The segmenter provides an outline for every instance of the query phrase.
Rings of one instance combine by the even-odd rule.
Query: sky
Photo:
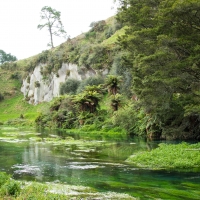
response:
[[[40,16],[41,9],[45,6],[49,6],[56,10],[61,12],[61,20],[65,30],[70,38],[74,38],[82,33],[86,32],[90,29],[89,25],[95,21],[104,20],[116,14],[116,6],[113,0],[0,0],[0,49],[17,57],[18,60],[27,58],[37,54],[49,48],[47,45],[50,41],[49,32],[44,28],[41,30],[37,29],[37,25],[42,23]],[[56,46],[66,41],[66,39],[57,37],[53,37],[55,47]]]

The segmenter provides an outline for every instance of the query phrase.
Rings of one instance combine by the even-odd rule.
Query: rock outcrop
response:
[[[80,81],[84,79],[88,78],[97,74],[97,72],[92,69],[89,69],[81,68],[74,64],[69,64],[63,63],[61,68],[60,68],[56,74],[52,72],[53,73],[49,74],[48,78],[44,77],[41,73],[41,69],[46,67],[44,66],[46,65],[42,64],[36,66],[33,72],[29,74],[27,78],[23,80],[23,84],[21,88],[21,90],[23,93],[26,100],[31,104],[37,104],[44,101],[50,101],[55,97],[59,96],[59,92],[60,84],[63,83],[69,78],[75,79]],[[104,75],[107,72],[103,72]]]

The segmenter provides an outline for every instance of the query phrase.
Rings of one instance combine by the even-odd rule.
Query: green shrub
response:
[[[20,183],[14,180],[10,179],[2,186],[1,191],[1,192],[3,195],[16,196],[20,193],[21,190]]]
[[[78,88],[79,84],[80,86],[80,81],[73,79],[67,79],[65,83],[63,83],[60,87],[60,93],[61,95],[68,94],[76,94],[76,92]]]
[[[113,115],[112,120],[114,126],[120,127],[126,130],[127,133],[133,135],[145,135],[146,133],[146,132],[145,113],[141,110],[136,110],[136,108],[134,105],[130,104],[128,105],[122,109],[119,110]]]
[[[15,73],[11,74],[10,78],[13,79],[20,80],[21,78],[21,76],[19,72],[13,72]]]
[[[0,187],[6,183],[10,178],[10,176],[3,172],[0,172]]]
[[[92,77],[89,77],[89,78],[82,81],[79,86],[77,90],[77,93],[80,93],[85,90],[86,86],[99,85],[104,83],[104,79],[100,76],[96,76]]]
[[[86,61],[86,64],[95,69],[102,69],[106,67],[104,66],[108,66],[110,65],[109,60],[109,56],[108,58],[109,52],[108,54],[109,49],[105,46],[101,45],[95,45],[91,50],[91,51]]]
[[[39,81],[35,81],[35,86],[36,88],[40,87],[40,85]]]
[[[86,39],[95,38],[96,36],[96,32],[92,31],[90,31],[85,34]]]

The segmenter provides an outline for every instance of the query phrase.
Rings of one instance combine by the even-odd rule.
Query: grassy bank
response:
[[[4,123],[10,121],[21,119],[28,122],[29,123],[33,123],[35,119],[39,114],[40,113],[44,111],[48,108],[48,103],[45,103],[37,105],[36,106],[28,104],[24,99],[23,95],[19,93],[17,94],[11,98],[7,98],[6,100],[0,102],[0,122]]]

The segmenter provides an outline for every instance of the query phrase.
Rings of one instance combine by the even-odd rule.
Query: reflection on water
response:
[[[14,179],[25,180],[35,180],[43,182],[58,182],[76,185],[90,186],[95,188],[100,191],[111,191],[127,193],[141,198],[142,199],[153,199],[157,198],[166,199],[199,199],[200,195],[200,173],[187,173],[164,171],[156,171],[140,169],[136,168],[134,165],[130,165],[124,162],[130,155],[142,149],[148,150],[157,147],[157,142],[151,142],[147,143],[145,140],[137,138],[129,142],[115,142],[111,141],[107,142],[101,142],[95,141],[96,145],[72,144],[59,145],[57,144],[44,142],[44,138],[50,136],[47,132],[40,135],[42,142],[34,142],[27,139],[35,134],[27,136],[22,134],[17,138],[24,142],[16,143],[11,143],[0,140],[0,171],[5,171],[13,175]],[[73,136],[65,133],[60,134],[58,135],[64,137]],[[12,133],[17,131],[19,130],[12,130]],[[81,137],[76,135],[75,138],[80,138]],[[50,134],[55,136],[55,132]],[[194,196],[189,198],[189,194]]]

